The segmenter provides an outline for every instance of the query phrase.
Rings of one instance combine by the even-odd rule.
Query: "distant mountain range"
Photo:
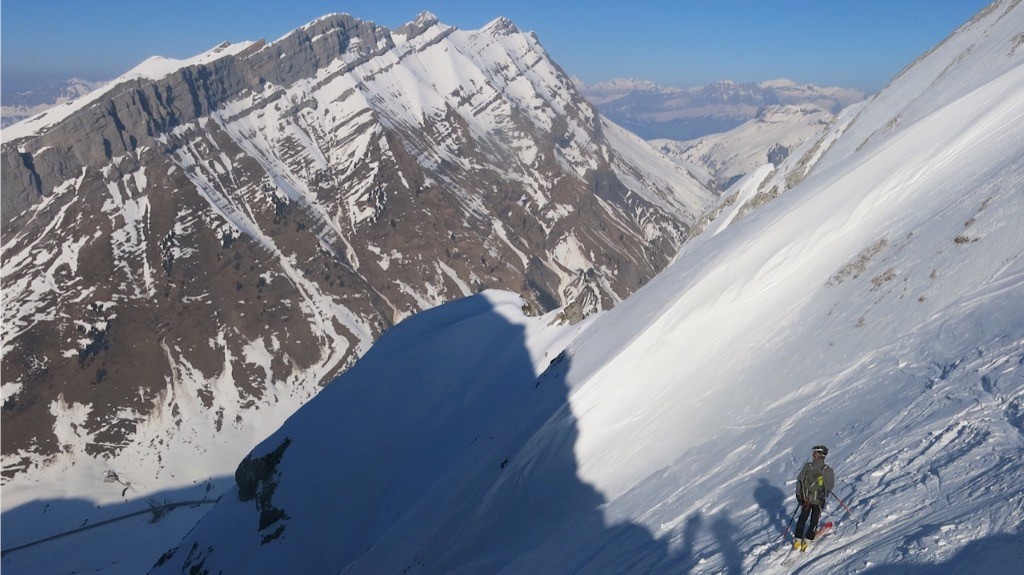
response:
[[[863,100],[866,96],[863,92],[853,89],[799,84],[783,79],[758,83],[719,82],[695,88],[680,88],[660,86],[652,82],[633,79],[619,79],[592,85],[576,81],[581,93],[598,108],[601,113],[616,123],[647,139],[693,140],[706,135],[725,132],[757,117],[768,107],[791,105],[814,105],[834,114],[844,107]]]
[[[12,124],[83,96],[105,85],[106,81],[91,81],[73,78],[65,82],[28,91],[4,94],[2,98],[2,106],[0,116],[0,127],[5,127]]]

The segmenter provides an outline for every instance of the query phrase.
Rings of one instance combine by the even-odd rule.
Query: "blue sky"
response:
[[[569,73],[592,83],[619,77],[635,77],[670,86],[691,87],[721,80],[758,81],[780,78],[821,85],[852,87],[872,92],[988,4],[988,0],[700,0],[636,0],[631,3],[616,0],[178,0],[4,0],[0,7],[2,91],[9,93],[76,76],[91,80],[112,79],[153,54],[181,59],[204,51],[223,41],[272,40],[324,14],[341,11],[392,29],[414,19],[420,11],[430,10],[443,22],[464,29],[476,29],[498,16],[507,16],[525,31],[535,31],[550,55]]]

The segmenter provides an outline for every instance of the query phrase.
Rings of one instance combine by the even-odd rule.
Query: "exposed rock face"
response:
[[[261,457],[247,456],[239,465],[235,473],[235,480],[238,487],[238,497],[241,502],[256,500],[256,504],[260,512],[259,529],[261,531],[278,521],[286,517],[286,512],[273,506],[272,498],[277,484],[277,469],[284,452],[291,443],[291,439],[285,439],[277,449]]]
[[[533,37],[502,18],[479,31],[458,31],[426,14],[394,32],[341,14],[322,18],[269,45],[262,42],[154,80],[117,81],[103,97],[38,134],[4,143],[2,155],[3,280],[3,475],[8,479],[53,457],[128,457],[149,463],[154,481],[166,476],[167,457],[207,458],[195,467],[230,471],[251,444],[355,360],[385,328],[415,312],[492,286],[521,292],[536,312],[569,306],[564,318],[579,319],[630,294],[667,264],[712,196],[687,173],[597,114]]]

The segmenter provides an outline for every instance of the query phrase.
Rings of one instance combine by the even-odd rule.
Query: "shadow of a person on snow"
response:
[[[790,521],[790,514],[787,510],[785,492],[770,483],[768,479],[762,477],[758,479],[758,484],[753,495],[755,500],[764,513],[769,526],[772,530],[782,536],[785,532]]]

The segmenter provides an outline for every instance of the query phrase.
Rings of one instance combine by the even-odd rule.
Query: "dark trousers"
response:
[[[796,538],[802,538],[810,540],[814,539],[816,533],[821,512],[821,506],[814,504],[811,504],[802,506],[795,533]],[[808,519],[810,520],[808,525]]]

